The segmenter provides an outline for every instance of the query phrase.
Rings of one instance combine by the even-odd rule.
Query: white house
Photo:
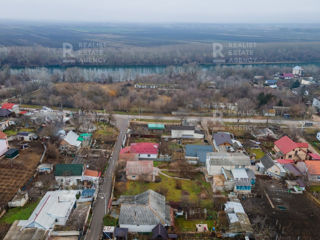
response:
[[[57,164],[56,163],[54,172],[55,180],[56,180],[58,184],[63,185],[70,186],[77,185],[82,181],[83,165],[84,164]]]
[[[30,132],[19,132],[17,135],[18,140],[20,140],[26,142],[30,142],[36,139],[37,137],[38,136],[34,133]]]
[[[14,197],[9,203],[8,201],[8,207],[12,208],[17,207],[22,207],[28,202],[29,196],[28,198],[28,194],[29,193],[25,192],[18,191],[16,195]]]
[[[194,126],[173,126],[171,129],[171,137],[174,138],[187,138],[196,139],[200,139],[204,138],[204,133],[201,131],[196,130]]]
[[[68,146],[68,145],[75,148],[80,148],[81,144],[81,141],[78,140],[79,136],[80,135],[78,135],[74,132],[73,131],[69,131],[67,135],[66,135],[61,143],[62,146]]]
[[[227,152],[210,152],[212,153],[207,153],[206,162],[206,169],[209,176],[212,176],[221,174],[221,169],[223,168],[227,170],[231,170],[235,168],[248,168],[251,164],[249,156],[248,156],[243,153],[237,152],[233,153]]]
[[[74,190],[70,191],[64,190],[59,191],[51,191],[47,192],[31,215],[28,220],[20,220],[18,226],[25,228],[37,228],[45,230],[53,229],[55,225],[65,225],[72,210],[75,204],[76,200],[76,194],[79,192]]]
[[[7,135],[4,133],[0,131],[0,156],[4,155],[8,150],[9,148],[8,140],[7,139]]]
[[[292,74],[299,76],[302,76],[304,69],[303,68],[299,66],[295,66],[292,70]]]

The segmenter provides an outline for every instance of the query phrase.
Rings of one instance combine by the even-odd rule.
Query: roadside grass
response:
[[[114,218],[113,217],[109,215],[105,215],[103,219],[104,226],[116,226],[118,222],[118,219]]]
[[[119,181],[116,185],[117,195],[134,195],[139,194],[150,189],[165,195],[167,201],[176,203],[183,202],[187,201],[194,204],[199,203],[201,207],[207,207],[212,208],[213,204],[211,197],[213,195],[212,190],[210,184],[206,182],[202,174],[197,174],[193,180],[179,180],[160,175],[158,176],[161,178],[161,182],[158,183],[154,182],[132,181],[128,181],[125,183]],[[178,180],[180,182],[181,187],[177,188],[177,184]],[[201,198],[199,195],[204,194],[206,197]]]
[[[14,136],[17,135],[18,131],[16,130],[11,129],[7,129],[3,131],[6,135],[10,137],[10,136]]]
[[[23,207],[13,208],[9,209],[5,215],[0,219],[0,224],[1,222],[4,223],[11,224],[16,220],[27,220],[31,215],[34,210],[38,204],[40,200],[39,200],[35,202],[28,203]]]
[[[260,159],[266,154],[260,149],[255,149],[251,148],[250,150],[249,148],[249,152],[252,154],[255,154],[256,158],[256,159]]]
[[[310,192],[320,192],[320,185],[312,185],[314,186],[309,186],[309,188],[308,188]]]
[[[196,224],[207,224],[208,226],[208,230],[210,231],[214,225],[214,221],[212,220],[185,220],[185,218],[181,217],[175,219],[175,225],[180,232],[196,232]]]

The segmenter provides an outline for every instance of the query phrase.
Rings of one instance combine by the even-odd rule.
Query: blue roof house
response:
[[[213,152],[213,146],[207,145],[195,145],[189,144],[185,146],[185,157],[186,159],[189,163],[198,164],[204,165],[206,161],[206,154],[209,152]]]

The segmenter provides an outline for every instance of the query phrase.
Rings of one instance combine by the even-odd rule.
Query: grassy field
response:
[[[185,232],[196,232],[196,224],[207,224],[210,231],[214,225],[214,221],[212,220],[185,220],[185,219],[181,217],[182,218],[176,218],[175,221],[175,226],[180,230],[178,231]]]
[[[116,226],[118,221],[118,220],[109,215],[106,215],[103,219],[104,226]]]
[[[18,208],[13,208],[9,209],[5,215],[0,219],[0,222],[11,224],[16,220],[27,220],[30,216],[36,207],[38,205],[39,201],[35,201],[37,202],[27,203],[24,207]]]
[[[250,154],[255,154],[256,158],[256,159],[260,159],[266,154],[260,149],[249,149]]]
[[[194,180],[179,180],[161,175],[160,174],[161,182],[157,183],[153,182],[131,181],[125,182],[127,183],[120,182],[116,184],[116,191],[117,195],[134,195],[139,194],[149,189],[159,192],[165,195],[167,201],[172,202],[179,203],[188,201],[190,203],[199,203],[201,207],[212,208],[212,201],[211,197],[213,193],[210,184],[206,182],[201,174],[198,174]],[[177,187],[177,181],[181,182],[181,187]]]

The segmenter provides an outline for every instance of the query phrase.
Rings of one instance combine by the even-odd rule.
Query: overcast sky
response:
[[[223,23],[288,23],[292,22],[297,23],[320,23],[320,0],[223,0],[112,0],[11,0],[0,0],[0,19],[30,20],[69,21],[112,22],[198,22]]]

